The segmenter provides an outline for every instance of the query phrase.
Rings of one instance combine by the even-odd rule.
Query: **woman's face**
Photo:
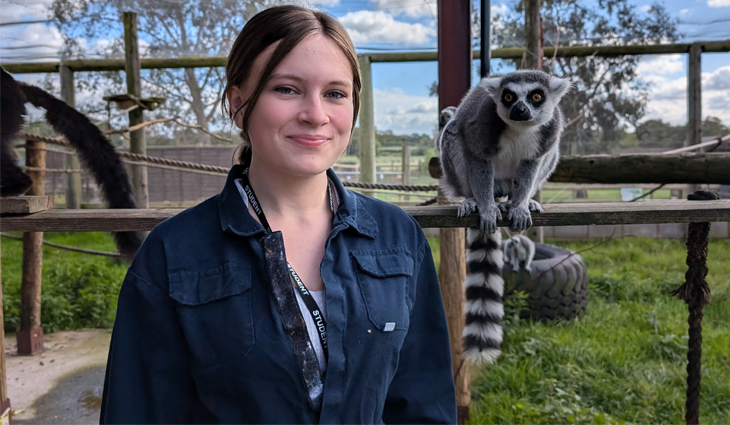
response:
[[[300,176],[317,175],[329,169],[344,151],[349,141],[354,111],[352,94],[353,90],[353,75],[348,60],[335,43],[325,36],[316,34],[302,40],[272,72],[271,77],[264,87],[251,114],[248,126],[253,155],[253,161],[282,173]],[[253,91],[265,64],[277,44],[266,48],[256,59],[250,76],[241,87],[233,87],[229,99],[234,111]],[[243,114],[242,110],[236,117],[236,125],[241,128]]]

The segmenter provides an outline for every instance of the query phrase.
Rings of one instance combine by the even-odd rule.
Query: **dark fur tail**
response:
[[[494,363],[501,353],[500,347],[503,335],[501,324],[504,313],[502,299],[504,288],[504,281],[502,276],[503,258],[501,247],[501,235],[499,230],[493,234],[489,234],[477,228],[469,228],[467,232],[468,247],[467,252],[467,273],[464,283],[466,291],[466,302],[465,309],[466,325],[463,332],[464,357],[472,363]]]
[[[121,161],[114,148],[98,128],[92,123],[84,115],[60,100],[37,87],[20,83],[21,87],[28,101],[35,106],[46,110],[46,119],[56,132],[63,134],[66,138],[77,150],[81,159],[92,173],[96,181],[101,187],[109,207],[117,209],[135,208],[132,189],[127,173]],[[128,259],[132,258],[141,244],[141,236],[135,232],[117,232],[115,236],[116,244],[121,254]]]
[[[23,117],[26,113],[25,102],[25,97],[18,84],[9,73],[0,67],[0,116],[0,196],[16,196],[24,193],[32,186],[32,181],[17,164],[17,160],[12,147],[13,138],[21,129],[23,122]]]

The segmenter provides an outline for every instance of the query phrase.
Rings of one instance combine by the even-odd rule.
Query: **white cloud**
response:
[[[717,8],[724,7],[730,7],[730,0],[708,0],[707,4],[708,4],[709,7]]]
[[[658,119],[675,124],[685,124],[687,120],[687,78],[668,79],[660,76],[655,76],[650,80],[653,84],[647,106],[647,114],[646,119]],[[702,73],[702,118],[709,116],[719,117],[725,123],[730,125],[730,109],[727,100],[730,96],[730,65],[718,69],[711,73]]]
[[[338,19],[348,31],[355,44],[362,44],[370,42],[385,42],[398,43],[404,45],[408,45],[423,44],[429,42],[431,38],[436,35],[436,30],[418,23],[412,24],[395,20],[391,14],[381,11],[367,11],[363,10],[349,13]]]
[[[62,49],[64,42],[63,37],[56,27],[46,25],[38,23],[19,26],[3,27],[0,31],[0,46],[6,47],[0,51],[3,61],[14,62],[22,62],[47,61],[59,58],[59,53]]]
[[[37,0],[30,4],[24,4],[22,2],[2,0],[0,3],[0,8],[3,12],[0,16],[0,22],[14,22],[28,20],[39,20],[48,18],[48,7],[52,2],[52,0]]]
[[[651,74],[655,74],[664,75],[682,71],[684,67],[681,54],[671,54],[673,55],[643,56],[640,60],[637,69],[638,74],[644,76]]]
[[[492,17],[497,16],[506,15],[509,11],[509,9],[506,3],[501,3],[496,5],[492,4],[490,8],[490,13]]]
[[[643,5],[639,7],[639,11],[640,10],[645,13],[647,13],[651,10],[651,6],[647,5]],[[709,0],[712,1],[714,0]]]
[[[378,130],[391,130],[397,134],[410,134],[414,133],[431,135],[438,121],[437,106],[439,101],[434,97],[409,95],[399,88],[382,90],[376,88],[373,93],[375,108],[375,124]]]
[[[437,17],[437,0],[405,0],[394,2],[391,0],[370,0],[376,10],[389,12],[395,16],[404,15],[415,18],[425,16]]]

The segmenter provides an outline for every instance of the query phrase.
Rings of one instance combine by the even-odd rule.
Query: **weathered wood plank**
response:
[[[685,153],[666,155],[657,154],[629,155],[591,155],[571,157],[562,157],[556,170],[549,180],[553,182],[589,183],[681,183],[704,184],[730,184],[730,153]]]
[[[543,204],[545,212],[533,215],[533,225],[538,226],[559,226],[616,224],[715,222],[730,221],[730,200],[704,201],[659,200],[643,202],[625,203],[620,202],[596,203]],[[182,209],[141,210],[122,210],[98,209],[96,210],[51,210],[25,216],[3,217],[0,223],[0,231],[140,231],[149,230],[162,221],[179,213]],[[477,225],[477,215],[461,218],[456,217],[456,206],[428,206],[426,207],[407,207],[403,209],[415,218],[423,228],[471,227]],[[508,226],[507,221],[501,220],[499,226]]]
[[[13,214],[30,214],[35,213],[53,208],[53,198],[48,196],[29,196],[25,196],[3,197],[0,201],[0,215]]]
[[[621,183],[635,184],[644,183],[668,184],[673,183],[702,184],[730,184],[730,153],[682,153],[678,154],[641,154],[562,156],[555,171],[549,182],[614,184]],[[435,156],[429,163],[429,174],[436,179],[441,177],[440,161]]]

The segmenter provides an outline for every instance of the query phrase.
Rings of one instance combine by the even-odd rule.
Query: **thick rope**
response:
[[[117,252],[98,251],[94,250],[88,250],[69,246],[52,243],[44,240],[43,245],[58,249],[81,253],[93,255],[105,256],[110,257],[116,258],[120,258],[121,254]],[[0,237],[12,240],[23,241],[23,237],[18,237],[2,233]]]
[[[131,159],[137,161],[176,167],[180,168],[212,172],[224,175],[228,174],[230,168],[219,166],[195,163],[186,161],[174,160],[121,151],[117,151],[120,157]],[[367,189],[376,189],[406,191],[423,192],[438,191],[438,185],[406,185],[386,184],[355,182],[351,182],[343,181],[343,186],[348,187]],[[69,143],[60,138],[50,138],[24,133],[20,133],[17,137],[28,140],[47,143],[70,148],[74,148]]]
[[[705,280],[708,270],[706,263],[708,248],[708,237],[711,223],[702,222],[700,223],[690,223],[688,227],[687,250],[688,248],[687,260],[688,270],[685,275],[685,283],[671,293],[687,303],[689,311],[688,323],[689,329],[687,376],[686,409],[685,419],[687,424],[699,424],[699,412],[701,385],[701,353],[703,308],[710,302],[710,289]],[[691,200],[710,200],[719,198],[718,193],[699,191],[687,196]]]

